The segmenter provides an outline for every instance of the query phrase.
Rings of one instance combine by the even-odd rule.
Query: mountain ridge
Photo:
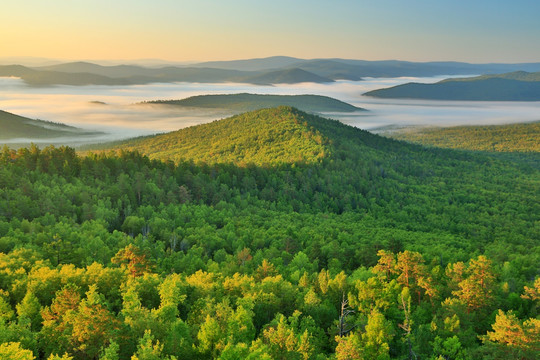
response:
[[[150,68],[133,65],[122,65],[104,66],[86,62],[73,62],[37,68],[31,68],[20,65],[0,65],[0,76],[14,76],[22,78],[28,85],[39,86],[62,85],[132,85],[153,83],[184,82],[221,83],[225,82],[246,83],[268,85],[279,83],[317,82],[319,83],[332,82],[333,80],[299,69],[281,69],[270,71],[248,71],[230,70],[202,67],[182,67],[168,66],[156,68]]]
[[[41,120],[35,120],[8,112],[0,110],[0,127],[2,130],[0,133],[0,140],[7,140],[17,138],[22,138],[29,139],[33,138],[38,139],[51,139],[69,136],[80,135],[89,135],[102,134],[98,132],[88,131],[68,125]]]
[[[434,84],[408,83],[388,88],[375,90],[364,93],[363,95],[384,98],[422,99],[431,100],[458,100],[481,101],[540,101],[540,72],[532,73],[520,71],[508,73],[491,75],[485,75],[467,78],[449,79],[445,79]]]
[[[291,106],[303,111],[316,112],[345,112],[364,111],[366,110],[333,98],[325,96],[308,94],[304,95],[285,95],[263,94],[239,93],[237,94],[222,94],[200,95],[178,100],[159,100],[144,102],[146,103],[201,108],[218,108],[242,111],[251,111],[263,108],[273,107],[282,105]]]
[[[0,76],[19,76],[30,85],[38,86],[61,85],[120,85],[143,84],[159,82],[244,82],[258,84],[293,83],[302,82],[329,82],[337,80],[358,81],[365,77],[396,77],[411,76],[420,77],[442,75],[456,75],[489,74],[517,71],[540,71],[540,63],[504,64],[474,64],[458,62],[414,62],[394,60],[374,61],[343,59],[336,58],[328,59],[303,59],[281,56],[267,58],[206,62],[183,65],[163,65],[156,67],[150,67],[130,64],[110,65],[101,65],[85,61],[77,61],[44,66],[31,67],[7,65],[0,65]]]
[[[214,121],[210,123],[198,125],[159,135],[143,137],[116,143],[111,149],[134,151],[147,155],[152,159],[171,160],[175,162],[190,161],[212,164],[217,163],[251,164],[268,166],[286,163],[316,163],[327,157],[330,151],[331,139],[320,131],[329,126],[324,122],[333,122],[332,126],[346,126],[335,120],[330,120],[306,113],[286,105],[274,108],[257,110]]]

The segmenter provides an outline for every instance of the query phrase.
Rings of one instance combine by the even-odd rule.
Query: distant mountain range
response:
[[[409,83],[389,88],[375,90],[365,93],[364,95],[383,98],[397,98],[418,99],[441,100],[498,101],[540,101],[540,72],[530,73],[521,71],[495,75],[485,75],[476,77],[457,79],[447,79],[434,84]]]
[[[154,83],[181,82],[191,82],[214,83],[226,82],[247,83],[265,85],[280,83],[291,83],[312,82],[321,83],[334,81],[300,69],[287,69],[271,71],[257,72],[191,67],[174,67],[152,68],[130,65],[104,66],[90,63],[78,62],[35,68],[31,68],[18,65],[10,65],[0,66],[0,76],[13,76],[22,78],[28,84],[34,86],[65,85],[128,85]]]
[[[354,60],[334,58],[328,59],[313,59],[309,60],[291,57],[277,56],[264,58],[244,60],[207,62],[189,65],[193,67],[207,67],[232,70],[244,70],[259,71],[283,68],[298,68],[318,75],[336,80],[340,79],[349,80],[358,80],[364,77],[395,77],[414,76],[418,77],[442,75],[457,75],[494,74],[515,71],[526,71],[531,72],[540,71],[540,63],[496,64],[475,64],[460,62],[415,62],[392,60],[376,61]]]
[[[225,109],[242,112],[278,106],[282,105],[295,107],[303,111],[314,112],[346,112],[363,111],[363,109],[330,97],[317,95],[267,95],[242,93],[238,94],[201,95],[179,100],[165,100],[149,101],[147,103],[199,108],[214,108]]]
[[[372,61],[337,59],[318,59],[308,60],[281,56],[257,59],[208,62],[180,66],[147,67],[135,65],[125,65],[105,66],[87,62],[73,62],[46,66],[30,67],[19,65],[0,65],[0,76],[12,76],[21,77],[28,85],[45,86],[58,84],[71,85],[118,85],[143,84],[157,82],[228,82],[262,84],[293,83],[307,82],[324,83],[339,80],[358,81],[365,77],[389,77],[451,75],[491,74],[515,71],[540,71],[540,63],[506,64],[474,64],[455,62],[427,62],[423,63],[400,61]]]

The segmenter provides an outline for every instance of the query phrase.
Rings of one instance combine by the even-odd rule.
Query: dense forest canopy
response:
[[[535,122],[515,124],[474,126],[457,126],[440,128],[436,127],[404,129],[400,131],[392,131],[388,135],[396,139],[404,140],[424,145],[448,148],[497,152],[513,152],[540,153],[540,121]]]
[[[179,100],[158,100],[145,102],[158,104],[202,108],[213,108],[228,109],[236,111],[249,111],[285,105],[286,106],[291,106],[303,111],[314,112],[350,112],[366,110],[330,97],[317,95],[282,95],[260,94],[241,93],[239,94],[227,94],[205,95],[194,96]]]
[[[23,359],[293,359],[535,359],[539,350],[539,306],[540,170],[519,158],[509,161],[478,153],[425,147],[389,139],[287,107],[257,111],[205,125],[127,143],[114,151],[81,156],[69,147],[2,149],[0,160],[0,358],[16,355]]]

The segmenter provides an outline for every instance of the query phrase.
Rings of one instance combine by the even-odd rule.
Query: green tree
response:
[[[367,359],[386,360],[390,360],[389,349],[389,342],[391,342],[393,336],[391,323],[385,319],[384,315],[377,310],[375,308],[369,315],[365,331],[362,335],[362,344],[364,357]]]
[[[119,347],[118,343],[113,340],[112,340],[107,347],[102,348],[99,358],[99,360],[119,360],[119,354],[118,356],[119,351]]]
[[[162,354],[163,345],[161,345],[159,341],[154,342],[154,338],[151,333],[151,331],[145,331],[144,336],[140,339],[138,344],[137,351],[131,358],[131,360],[176,360],[176,357],[172,356],[167,356]]]
[[[29,321],[32,330],[37,332],[41,327],[42,320],[41,313],[41,307],[39,302],[37,298],[32,291],[28,291],[22,301],[18,304],[16,306],[19,322]]]

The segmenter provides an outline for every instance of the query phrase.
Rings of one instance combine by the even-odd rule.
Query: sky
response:
[[[279,55],[307,58],[342,58],[372,60],[393,59],[415,61],[453,60],[477,63],[496,62],[540,62],[540,0],[275,0],[91,0],[48,1],[44,0],[3,0],[0,15],[0,57],[37,57],[67,60],[121,60],[158,59],[183,62],[256,58]]]

